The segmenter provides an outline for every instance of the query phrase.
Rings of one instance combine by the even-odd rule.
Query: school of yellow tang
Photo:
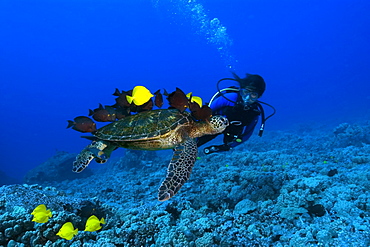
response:
[[[48,222],[52,215],[51,211],[43,204],[41,204],[36,207],[31,214],[33,217],[32,221],[36,222],[37,223],[44,223]],[[78,229],[73,226],[72,222],[66,222],[59,230],[59,231],[55,234],[64,239],[69,240],[73,239],[74,236],[78,234]],[[100,230],[102,228],[102,224],[106,223],[104,218],[98,219],[97,216],[93,215],[91,216],[90,216],[86,222],[85,229],[84,231],[93,232]]]

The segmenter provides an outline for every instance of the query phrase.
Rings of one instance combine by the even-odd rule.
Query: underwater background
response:
[[[29,169],[35,167],[57,151],[77,152],[87,142],[79,138],[79,134],[66,128],[68,120],[81,115],[86,115],[100,103],[107,105],[114,103],[114,89],[128,90],[137,85],[144,85],[153,91],[162,88],[172,91],[177,87],[200,96],[207,102],[216,91],[216,83],[219,79],[231,76],[228,64],[240,76],[250,73],[261,74],[267,83],[267,89],[262,99],[276,107],[278,113],[267,124],[266,129],[283,129],[302,123],[318,122],[328,124],[339,120],[349,122],[369,116],[370,97],[369,66],[370,19],[367,13],[370,3],[364,0],[346,1],[171,1],[38,1],[34,2],[5,0],[0,2],[0,85],[2,117],[1,126],[2,153],[1,170],[13,177],[21,179]]]
[[[1,188],[0,211],[0,230],[0,246],[52,246],[146,246],[318,246],[369,246],[370,179],[370,82],[370,2],[366,0],[319,1],[267,0],[210,0],[48,1],[1,0],[0,5],[0,74],[1,138],[0,181]],[[69,120],[77,116],[88,115],[88,110],[115,103],[113,94],[115,89],[128,90],[137,85],[144,85],[153,92],[164,88],[170,93],[177,87],[201,97],[206,103],[215,94],[217,81],[230,76],[232,70],[242,77],[247,73],[260,74],[266,81],[266,91],[261,100],[274,106],[278,112],[267,121],[263,138],[253,136],[248,142],[229,152],[200,157],[188,182],[174,198],[164,204],[156,201],[156,192],[171,157],[171,151],[151,152],[135,152],[118,149],[106,165],[93,164],[81,176],[69,174],[74,158],[88,143],[79,132],[66,128]],[[54,235],[64,222],[71,221],[82,230],[84,222],[93,211],[108,222],[100,232],[78,234],[69,242]],[[44,224],[32,223],[30,213],[38,204],[46,204],[57,217]],[[231,86],[224,81],[220,87]],[[18,225],[17,231],[7,230]],[[266,106],[267,115],[272,111]]]

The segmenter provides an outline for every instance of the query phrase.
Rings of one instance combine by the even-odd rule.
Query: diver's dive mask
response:
[[[239,90],[240,94],[240,95],[245,105],[246,104],[252,104],[258,100],[259,96],[259,94],[253,90],[248,88],[242,88]]]

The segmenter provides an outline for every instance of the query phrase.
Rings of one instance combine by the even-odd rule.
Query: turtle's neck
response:
[[[215,132],[209,122],[205,121],[200,121],[198,122],[194,122],[194,124],[190,126],[189,131],[189,137],[193,138],[197,138],[205,135],[214,134],[218,134],[213,132]]]

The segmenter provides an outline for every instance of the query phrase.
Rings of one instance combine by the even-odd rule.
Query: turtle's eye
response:
[[[229,122],[227,118],[223,116],[219,116],[220,125],[224,126],[228,126],[229,124]]]

